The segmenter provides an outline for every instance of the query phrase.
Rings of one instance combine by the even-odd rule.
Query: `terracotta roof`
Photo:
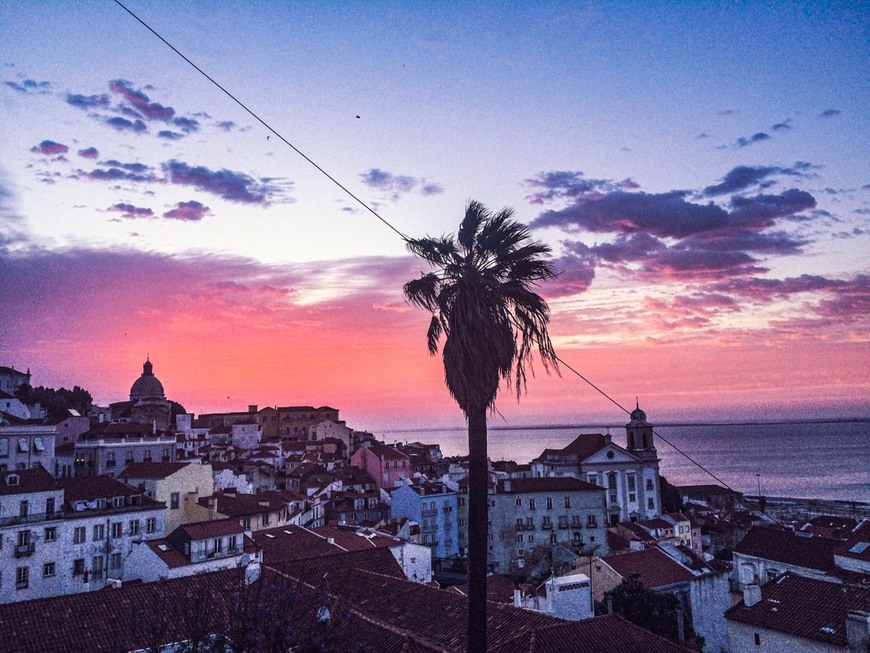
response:
[[[21,494],[35,492],[46,492],[59,490],[61,487],[57,482],[42,466],[33,468],[18,470],[12,470],[0,472],[0,495],[6,495]],[[9,484],[9,476],[17,476],[18,480],[18,484]]]
[[[73,456],[75,449],[75,442],[66,442],[56,445],[55,450],[55,456]]]
[[[288,498],[279,492],[269,491],[257,494],[247,494],[217,493],[209,497],[202,497],[198,499],[199,505],[207,507],[214,501],[214,509],[220,514],[236,518],[277,511],[286,506],[289,501],[294,500],[293,496]]]
[[[216,537],[233,534],[244,533],[244,529],[237,520],[231,518],[225,519],[185,524],[180,525],[177,530],[181,531],[187,534],[191,540],[200,540],[212,537]]]
[[[833,556],[836,549],[842,544],[832,539],[817,537],[807,537],[788,530],[766,527],[753,527],[735,548],[734,552],[811,569],[827,571],[833,566]]]
[[[410,460],[409,456],[393,447],[380,443],[375,443],[368,449],[379,458],[394,460]]]
[[[175,473],[185,467],[191,464],[187,462],[178,462],[174,463],[168,462],[144,462],[140,463],[128,463],[119,475],[120,478],[147,479],[163,479]]]
[[[513,605],[514,590],[517,586],[512,580],[505,576],[500,574],[492,574],[487,577],[487,591],[486,593],[488,601]],[[452,586],[447,589],[450,591],[458,592],[463,596],[468,596],[468,583]]]
[[[691,649],[683,647],[633,624],[619,615],[614,614],[568,623],[562,622],[522,633],[502,645],[488,648],[490,653],[688,653]]]
[[[740,602],[725,612],[726,619],[843,647],[847,646],[845,619],[848,610],[870,611],[870,588],[819,580],[787,572],[762,587],[762,600],[751,608]]]
[[[506,479],[498,481],[498,492],[506,494],[533,492],[594,491],[604,492],[603,488],[572,477],[539,477],[537,478],[522,478]]]
[[[142,492],[118,480],[106,475],[90,476],[58,479],[58,484],[64,489],[66,502],[98,499],[122,496],[140,496]]]
[[[621,576],[626,579],[635,573],[646,588],[653,589],[691,580],[695,578],[694,574],[658,549],[645,549],[637,551],[630,551],[625,553],[604,557],[603,560]]]

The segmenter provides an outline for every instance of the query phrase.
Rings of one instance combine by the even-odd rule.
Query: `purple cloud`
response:
[[[49,140],[42,140],[38,146],[31,147],[31,152],[50,156],[67,153],[69,150],[68,146]]]
[[[442,193],[443,189],[440,185],[428,182],[423,178],[419,178],[403,175],[396,175],[376,168],[372,168],[359,175],[363,183],[374,189],[390,193],[393,201],[398,200],[401,195],[406,194],[416,189],[423,195],[432,195]]]
[[[741,191],[759,184],[763,189],[775,183],[768,179],[775,175],[782,175],[796,177],[809,177],[813,175],[810,171],[818,167],[806,162],[798,161],[793,166],[786,168],[771,166],[737,166],[727,173],[721,183],[706,187],[703,191],[703,195],[709,197]]]
[[[81,157],[88,159],[97,159],[99,155],[98,150],[94,147],[89,147],[87,148],[78,150],[77,154]]]
[[[142,120],[131,121],[121,117],[115,116],[117,117],[108,118],[104,120],[107,125],[121,132],[130,131],[137,133],[141,133],[147,131],[147,127]]]
[[[153,171],[150,167],[140,163],[123,163],[116,160],[109,160],[104,163],[105,168],[97,168],[89,172],[79,171],[79,174],[87,179],[97,181],[120,181],[143,182],[151,182],[156,181],[156,177]]]
[[[760,142],[762,142],[771,138],[769,135],[763,132],[758,132],[747,138],[743,137],[738,138],[736,143],[738,147],[744,147]]]
[[[154,215],[152,210],[148,208],[137,207],[128,203],[118,203],[108,208],[108,210],[114,212],[118,212],[122,214],[121,218],[128,219],[150,218]]]
[[[184,138],[183,134],[177,132],[173,132],[169,130],[160,130],[157,135],[160,138],[168,140],[175,141],[180,140]]]
[[[20,93],[27,94],[45,94],[50,92],[51,84],[46,81],[40,82],[30,79],[26,79],[20,82],[6,81],[5,85]]]
[[[65,101],[72,106],[85,110],[100,108],[109,108],[109,96],[105,94],[87,96],[79,94],[66,94]]]
[[[558,227],[570,232],[581,230],[597,233],[603,232],[628,233],[643,231],[661,237],[683,237],[696,233],[722,228],[728,224],[728,214],[724,209],[712,203],[703,205],[686,202],[686,191],[673,191],[661,194],[635,193],[617,191],[606,194],[599,199],[581,199],[566,209],[544,212],[531,223],[531,228]]]
[[[163,214],[164,218],[169,219],[187,221],[199,221],[209,213],[210,208],[196,201],[178,202],[175,208],[168,211]]]
[[[225,169],[213,171],[203,166],[192,167],[182,161],[172,160],[163,165],[164,170],[168,176],[170,183],[191,186],[205,192],[209,192],[229,201],[235,202],[267,205],[277,192],[276,187],[270,184],[261,182],[246,174]]]
[[[139,113],[146,119],[168,121],[172,120],[175,114],[175,110],[171,107],[167,107],[155,102],[151,102],[149,97],[140,90],[134,89],[128,81],[120,79],[109,82],[109,88],[111,92],[121,96]]]
[[[525,187],[540,189],[526,197],[530,204],[542,204],[562,199],[574,199],[584,197],[600,197],[605,193],[620,190],[635,189],[640,187],[631,178],[618,182],[613,180],[585,178],[584,173],[576,171],[551,171],[541,173],[524,181]]]
[[[232,130],[238,126],[232,121],[221,121],[216,123],[217,127],[222,130],[228,132]]]
[[[187,134],[199,131],[200,127],[200,123],[196,120],[192,118],[182,117],[175,117],[172,121],[173,124]]]

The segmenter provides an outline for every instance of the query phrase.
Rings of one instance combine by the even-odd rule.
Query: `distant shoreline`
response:
[[[814,424],[858,423],[870,423],[870,417],[857,417],[853,418],[821,418],[765,421],[705,422],[654,422],[653,427],[738,426],[752,426]],[[581,424],[556,424],[509,426],[488,426],[488,431],[521,430],[565,430],[583,428],[620,428],[626,425],[622,423],[617,424],[595,423],[583,423]],[[462,426],[449,426],[447,427],[404,428],[397,428],[381,431],[385,433],[414,432],[464,431],[466,427]]]

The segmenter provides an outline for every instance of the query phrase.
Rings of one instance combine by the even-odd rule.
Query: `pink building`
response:
[[[411,460],[409,456],[392,447],[379,443],[374,443],[369,447],[361,447],[351,456],[351,464],[364,469],[375,482],[379,489],[398,487],[402,480],[411,478]]]

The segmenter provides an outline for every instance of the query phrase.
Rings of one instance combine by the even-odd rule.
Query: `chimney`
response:
[[[248,413],[250,414],[254,414],[258,412],[258,405],[248,405]]]
[[[756,583],[751,583],[744,586],[743,597],[744,605],[747,607],[752,607],[760,602],[762,598],[762,595],[760,585]]]
[[[846,616],[846,633],[848,644],[848,649],[850,653],[862,653],[866,651],[870,651],[870,612],[855,610],[849,610]]]
[[[259,562],[255,558],[245,567],[245,585],[249,585],[259,580],[261,573],[261,567]]]
[[[522,600],[521,591],[519,588],[515,588],[513,596],[513,604],[515,608],[522,608]]]

